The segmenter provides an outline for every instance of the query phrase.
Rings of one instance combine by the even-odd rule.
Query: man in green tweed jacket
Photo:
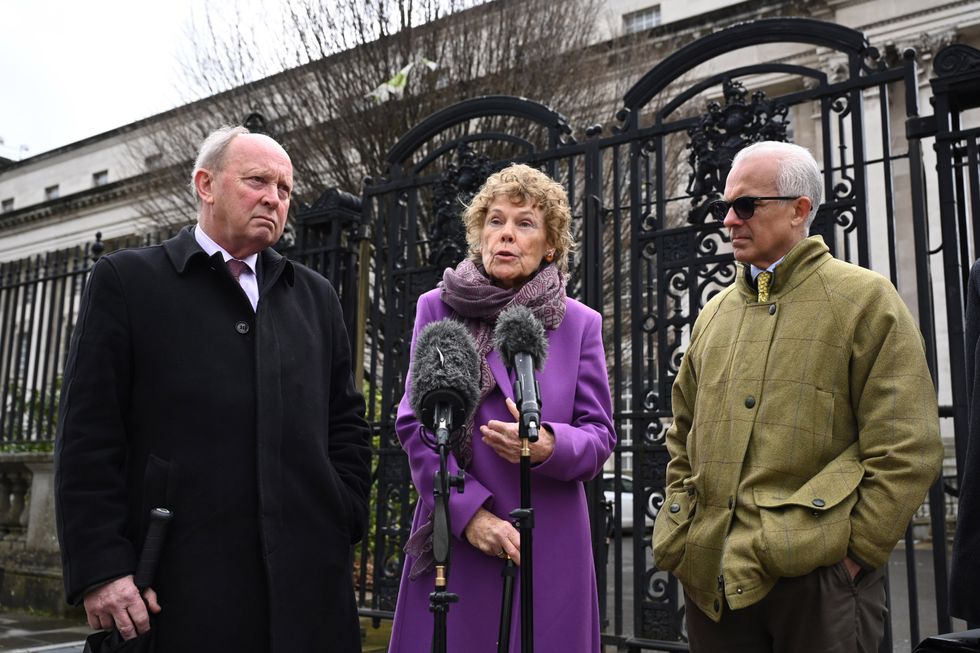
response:
[[[729,229],[738,269],[736,282],[709,301],[698,317],[672,392],[674,422],[666,436],[671,459],[667,469],[667,495],[653,531],[656,567],[674,573],[685,589],[688,634],[692,653],[746,652],[827,653],[875,652],[882,637],[885,615],[884,564],[941,468],[943,451],[940,439],[936,395],[917,326],[892,284],[880,275],[833,258],[820,236],[806,238],[822,194],[821,171],[809,151],[791,144],[768,142],[747,147],[736,155],[721,199],[710,210]]]

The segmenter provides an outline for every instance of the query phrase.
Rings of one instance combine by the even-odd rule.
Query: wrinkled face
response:
[[[507,196],[495,198],[488,208],[481,233],[480,251],[484,267],[493,282],[503,288],[521,287],[538,269],[544,257],[553,250],[548,244],[543,213],[539,207],[525,204],[514,204]]]
[[[810,208],[809,198],[802,197],[795,200],[764,200],[757,203],[752,218],[741,220],[731,208],[722,222],[729,230],[736,260],[765,269],[788,253],[793,246],[806,237],[805,221]],[[748,156],[738,161],[732,168],[727,179],[724,197],[729,202],[741,196],[779,196],[776,185],[777,159],[770,154],[760,152]]]
[[[284,231],[293,183],[291,162],[285,151],[270,138],[258,134],[243,134],[235,137],[227,147],[222,169],[217,171],[198,170],[195,176],[195,184],[202,201],[202,207],[199,222],[206,233],[234,257],[244,258],[276,243]]]

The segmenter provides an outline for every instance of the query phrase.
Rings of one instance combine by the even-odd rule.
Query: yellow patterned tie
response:
[[[762,271],[757,275],[758,302],[764,303],[769,301],[769,290],[771,278],[773,273],[769,271]]]

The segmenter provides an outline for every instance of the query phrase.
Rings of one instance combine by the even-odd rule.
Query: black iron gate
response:
[[[651,566],[650,528],[664,498],[665,432],[671,420],[670,389],[697,313],[712,295],[733,281],[735,268],[726,232],[705,210],[706,203],[721,193],[731,155],[750,141],[789,140],[810,148],[822,165],[827,196],[811,232],[822,234],[836,256],[877,270],[891,279],[919,319],[940,393],[944,433],[966,432],[958,391],[962,377],[962,285],[978,239],[971,212],[980,197],[977,160],[980,130],[962,130],[956,118],[966,98],[935,108],[939,125],[946,114],[946,130],[918,115],[919,74],[914,52],[880,56],[857,31],[810,19],[770,19],[737,25],[690,44],[651,69],[626,95],[611,129],[591,128],[578,143],[562,116],[539,104],[512,97],[478,97],[442,110],[416,127],[392,148],[385,177],[367,186],[362,200],[363,224],[372,226],[373,255],[360,258],[362,284],[370,284],[366,305],[362,302],[365,384],[376,447],[376,478],[371,537],[358,551],[361,612],[381,618],[392,615],[415,498],[406,461],[394,433],[394,414],[403,390],[416,298],[436,284],[443,269],[458,262],[466,252],[459,207],[492,171],[516,160],[540,167],[567,187],[579,251],[572,261],[568,292],[602,313],[619,445],[610,461],[613,525],[607,532],[601,482],[590,483],[594,542],[605,642],[626,650],[686,650],[683,607],[675,579]],[[900,637],[916,643],[924,634],[951,630],[946,601],[946,496],[938,483],[912,528],[891,582],[892,615],[903,614]],[[943,247],[931,249],[923,143],[935,134],[938,159],[954,162],[940,171]],[[730,68],[718,62],[752,60],[750,49],[770,42],[814,45],[816,54],[793,61]],[[915,549],[931,539],[935,615],[920,605]],[[632,476],[632,535],[623,532],[625,477]],[[943,254],[944,278],[935,284],[931,274],[939,252]],[[933,304],[939,287],[950,329]],[[882,650],[893,649],[891,625]]]

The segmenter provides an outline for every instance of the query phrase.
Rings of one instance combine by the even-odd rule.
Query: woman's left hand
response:
[[[519,422],[505,422],[491,419],[489,423],[480,427],[483,442],[495,450],[497,454],[509,462],[519,463],[521,455],[521,441],[519,435]],[[544,461],[550,456],[554,449],[555,439],[554,435],[543,423],[539,428],[539,436],[537,442],[529,444],[531,464],[536,464]],[[508,397],[505,404],[515,420],[519,420],[520,414],[516,404]]]

